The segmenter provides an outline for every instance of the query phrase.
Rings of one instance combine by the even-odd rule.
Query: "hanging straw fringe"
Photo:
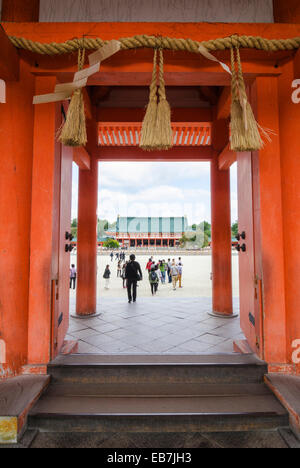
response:
[[[140,147],[145,150],[151,151],[156,150],[169,150],[173,145],[173,136],[171,124],[171,110],[166,98],[164,75],[163,49],[160,49],[159,64],[159,86],[157,86],[157,51],[155,48],[153,67],[152,81],[150,87],[150,94],[149,101],[143,122],[141,134]],[[158,98],[159,95],[159,101],[157,104]]]
[[[75,90],[71,99],[67,114],[65,123],[62,128],[59,138],[59,142],[60,141],[66,146],[76,147],[85,146],[87,142],[86,119],[85,115],[84,102],[82,91],[81,87],[80,89]],[[83,48],[78,50],[78,69],[83,70],[85,55],[85,49]]]
[[[155,48],[154,54],[153,67],[152,80],[150,86],[150,92],[149,101],[144,118],[141,132],[140,145],[139,145],[142,149],[150,151],[154,149],[155,135],[156,131],[157,109],[157,51]]]
[[[236,73],[235,56],[234,49],[231,47],[232,89],[231,120],[231,149],[234,151],[255,151],[260,150],[263,146],[263,142],[259,131],[259,127],[255,119],[250,103],[248,102],[242,69],[239,49],[237,46],[236,49],[238,70]]]
[[[173,145],[173,134],[171,124],[171,110],[168,102],[166,98],[165,84],[164,77],[164,68],[163,51],[164,50],[160,49],[159,66],[159,87],[158,91],[159,97],[159,101],[157,110],[156,133],[155,145],[158,149],[162,150],[166,150],[170,149]]]

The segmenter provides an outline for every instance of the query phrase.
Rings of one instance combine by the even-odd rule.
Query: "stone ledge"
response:
[[[17,443],[23,433],[26,426],[28,413],[50,382],[50,375],[42,376],[24,375],[8,379],[0,382],[0,444],[10,444]]]

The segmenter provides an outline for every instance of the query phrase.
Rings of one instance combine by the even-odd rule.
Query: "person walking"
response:
[[[154,264],[149,272],[149,281],[151,289],[152,296],[156,294],[158,288],[159,278],[157,272],[157,267],[155,267]]]
[[[127,288],[126,287],[126,269],[128,262],[127,262],[123,264],[121,278],[122,276],[123,282],[123,289]]]
[[[179,262],[177,266],[178,268],[178,274],[179,288],[182,288],[182,279],[183,267],[181,262]]]
[[[165,260],[163,260],[160,264],[161,280],[162,284],[165,284],[166,280],[166,267]]]
[[[139,263],[135,261],[136,257],[133,253],[131,256],[130,254],[130,260],[126,266],[125,275],[127,282],[128,303],[130,304],[132,301],[136,303],[137,293],[137,282],[142,280],[143,278],[141,268]]]
[[[110,258],[111,256],[111,261],[113,261],[114,255],[113,251],[112,253],[111,251]]]
[[[147,269],[148,273],[150,272],[153,264],[153,262],[152,258],[150,258],[146,266],[146,271]]]
[[[103,277],[105,280],[105,289],[108,290],[109,288],[110,283],[110,279],[111,273],[109,265],[107,265],[103,275]]]
[[[177,266],[176,265],[175,260],[173,260],[172,263],[171,270],[171,274],[173,286],[173,290],[177,290],[176,289],[178,278],[179,271]]]
[[[73,284],[73,289],[77,288],[76,287],[77,270],[76,269],[74,264],[72,264],[70,270],[70,288],[71,290]]]
[[[172,283],[172,277],[171,272],[172,264],[171,259],[168,259],[167,268],[168,280],[169,284]]]
[[[122,269],[121,265],[121,261],[119,260],[117,268],[117,277],[121,277]]]

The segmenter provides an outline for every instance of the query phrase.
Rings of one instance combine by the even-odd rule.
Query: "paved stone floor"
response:
[[[208,315],[211,310],[211,298],[207,297],[195,298],[178,298],[174,299],[154,297],[148,298],[142,297],[134,304],[129,304],[122,298],[102,298],[98,305],[99,317],[84,319],[70,319],[70,327],[66,339],[79,340],[79,353],[119,354],[184,353],[228,353],[233,352],[232,340],[245,339],[240,327],[239,318],[229,319],[215,318]],[[71,313],[75,313],[75,298],[71,296]],[[235,311],[238,311],[238,299],[234,299]]]
[[[104,449],[119,448],[132,448],[137,450],[143,448],[171,448],[175,449],[188,448],[212,448],[216,449],[233,448],[299,448],[299,444],[289,429],[286,437],[278,431],[227,432],[219,433],[171,433],[163,434],[143,433],[139,434],[127,433],[39,433],[30,448],[100,448]],[[291,439],[292,445],[289,444]]]

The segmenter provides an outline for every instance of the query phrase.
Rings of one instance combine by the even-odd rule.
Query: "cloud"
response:
[[[164,185],[153,188],[148,188],[144,190],[138,190],[134,193],[127,193],[105,189],[99,191],[98,217],[102,218],[106,218],[110,221],[114,221],[117,215],[126,216],[180,216],[187,215],[189,222],[199,222],[204,219],[210,219],[210,194],[209,190],[198,189],[198,190],[185,189],[172,186],[162,186]]]
[[[211,219],[210,186],[210,163],[196,163],[191,162],[159,163],[155,162],[151,163],[114,162],[116,163],[99,163],[98,217],[107,219],[111,222],[116,220],[117,215],[126,216],[178,216],[187,215],[190,224]],[[237,177],[236,164],[231,168],[231,186],[232,220],[237,220],[237,196],[236,189]],[[72,218],[77,217],[78,169],[74,163],[73,168],[73,175]]]
[[[101,188],[125,188],[129,191],[133,191],[137,188],[145,187],[145,184],[150,187],[173,183],[175,186],[187,179],[194,180],[196,179],[205,181],[209,185],[210,179],[209,163],[205,162],[201,163],[192,163],[175,162],[171,163],[163,162],[139,162],[135,163],[131,162],[103,162],[99,164],[99,179]]]

